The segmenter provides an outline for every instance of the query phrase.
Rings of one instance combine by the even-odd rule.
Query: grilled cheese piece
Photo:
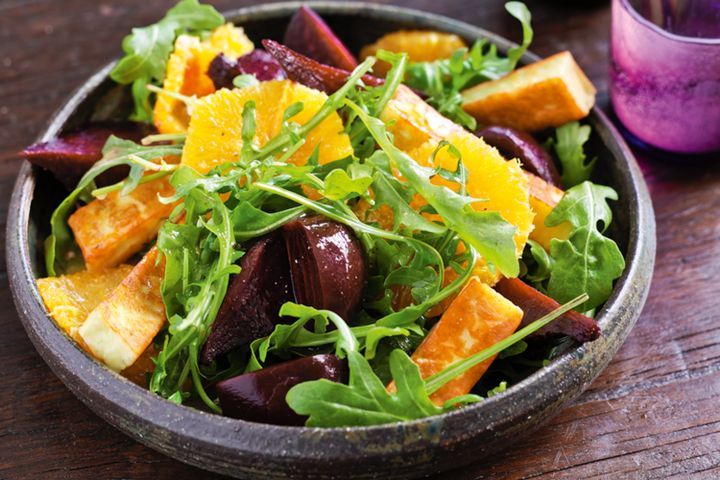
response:
[[[78,330],[79,341],[87,351],[107,365],[111,369],[119,372],[132,365],[143,353],[163,326],[166,320],[165,310],[160,289],[164,271],[164,261],[158,261],[158,249],[152,248],[115,290],[90,313],[87,319]]]
[[[115,266],[127,260],[155,237],[162,223],[171,214],[174,204],[164,204],[159,201],[158,196],[170,196],[175,192],[167,178],[161,178],[138,186],[134,191],[122,196],[116,191],[101,199],[96,199],[79,209],[70,216],[68,223],[81,250],[88,270],[93,271]]]
[[[500,79],[483,83],[462,92],[462,108],[476,118],[480,124],[496,124],[515,128],[526,131],[537,131],[550,127],[557,127],[571,121],[583,118],[587,115],[594,104],[596,90],[575,61],[570,52],[565,51],[518,69]]]

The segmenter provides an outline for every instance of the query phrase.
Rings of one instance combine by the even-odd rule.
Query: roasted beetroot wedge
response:
[[[235,348],[249,343],[255,339],[269,334],[280,321],[279,310],[283,303],[294,300],[292,292],[288,262],[283,238],[277,233],[260,240],[251,247],[241,259],[241,272],[232,277],[224,300],[201,352],[201,361],[206,364],[214,360],[217,356],[228,352]]]
[[[360,303],[366,278],[366,268],[362,248],[352,232],[348,227],[320,216],[313,216],[298,219],[285,225],[283,230],[289,261],[293,289],[298,303],[333,311],[346,320],[350,320]]]
[[[217,89],[224,88],[233,88],[233,79],[237,76],[243,74],[252,74],[260,81],[266,81],[287,78],[284,71],[275,58],[265,51],[257,48],[250,53],[240,57],[236,60],[227,57],[221,53],[211,62],[207,72]]]
[[[244,374],[222,381],[216,385],[217,392],[224,415],[249,421],[281,425],[303,425],[306,418],[295,413],[287,404],[285,398],[288,391],[294,386],[303,382],[320,379],[325,379],[336,382],[347,382],[347,366],[345,361],[331,354],[302,358],[270,366],[258,371]]]
[[[290,79],[306,86],[331,94],[340,88],[345,82],[350,74],[350,71],[323,64],[299,53],[275,41],[266,39],[261,42],[265,48],[280,64]],[[365,84],[371,86],[377,86],[382,84],[385,80],[365,74],[362,79]]]
[[[503,156],[509,159],[516,158],[520,160],[523,168],[557,187],[562,188],[560,176],[552,159],[542,146],[530,134],[512,128],[494,125],[486,127],[476,133],[476,135],[483,138],[486,143],[497,148]]]
[[[523,310],[524,314],[520,328],[525,326],[558,308],[561,304],[518,279],[503,279],[494,287],[498,292]],[[598,338],[601,334],[599,326],[595,320],[579,313],[571,310],[536,332],[533,336],[559,336],[566,335],[581,343],[592,341]]]
[[[328,65],[347,70],[352,70],[358,65],[355,58],[320,16],[306,6],[301,6],[291,19],[287,27],[284,38],[284,44],[293,49],[311,58]]]
[[[145,125],[130,122],[118,124],[101,124],[91,125],[81,130],[63,134],[57,138],[46,142],[33,144],[22,151],[21,155],[33,164],[50,171],[54,176],[68,188],[74,188],[84,173],[88,171],[102,156],[102,149],[108,138],[112,135],[138,142],[143,137],[151,133]],[[128,170],[124,168],[116,168],[100,176],[98,183],[107,184],[119,181],[127,175]]]

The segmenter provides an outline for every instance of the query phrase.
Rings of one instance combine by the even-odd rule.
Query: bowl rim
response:
[[[471,406],[437,416],[405,422],[365,427],[321,428],[275,426],[233,419],[174,404],[134,384],[90,357],[65,335],[48,315],[37,289],[31,261],[29,219],[35,184],[33,169],[27,161],[23,163],[15,184],[8,213],[6,237],[9,281],[17,309],[29,337],[45,361],[66,386],[97,414],[137,440],[183,461],[209,468],[205,461],[210,457],[221,463],[216,470],[228,474],[228,465],[238,469],[238,460],[256,463],[245,472],[267,472],[270,459],[281,467],[299,459],[320,462],[341,458],[355,463],[372,456],[388,459],[413,452],[419,459],[427,448],[435,446],[452,449],[476,436],[471,430],[490,434],[532,421],[535,415],[546,417],[582,391],[605,367],[633,326],[648,293],[655,252],[655,223],[649,193],[632,153],[602,111],[594,107],[589,118],[601,140],[612,152],[613,162],[626,173],[621,180],[630,214],[625,273],[616,283],[611,296],[596,316],[604,332],[600,340],[573,349],[503,393]],[[307,5],[322,14],[361,15],[372,18],[385,18],[456,33],[465,38],[486,37],[504,51],[514,44],[481,28],[442,16],[406,8],[365,3],[313,1],[258,5],[225,12],[227,18],[237,23],[286,16],[301,5]],[[104,81],[113,65],[114,61],[99,70],[71,96],[55,114],[39,140],[45,142],[57,134],[82,101]],[[177,443],[202,446],[203,452],[178,449]],[[537,56],[526,52],[523,62],[539,60]],[[382,449],[372,444],[382,440]],[[594,362],[594,368],[580,368]]]

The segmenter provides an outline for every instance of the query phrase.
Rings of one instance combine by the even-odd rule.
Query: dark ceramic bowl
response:
[[[321,429],[265,425],[226,418],[171,403],[139,387],[90,358],[56,327],[45,309],[35,284],[35,277],[42,276],[40,244],[46,230],[48,215],[63,192],[48,176],[24,163],[17,179],[7,220],[7,262],[16,306],[31,341],[58,377],[95,413],[135,439],[180,461],[225,474],[250,478],[396,478],[413,477],[461,466],[504,446],[530,432],[584,390],[609,362],[629,333],[645,301],[653,269],[655,246],[655,225],[649,193],[630,151],[603,113],[594,108],[588,120],[595,130],[589,145],[589,156],[598,156],[597,180],[615,187],[621,198],[616,205],[613,235],[626,255],[627,269],[597,317],[604,334],[599,340],[568,352],[522,382],[484,402],[443,415],[416,421],[366,428]],[[479,37],[488,37],[504,51],[512,44],[472,25],[421,12],[366,3],[310,3],[337,30],[355,51],[386,32],[403,28],[430,28],[456,33],[470,42]],[[48,140],[66,128],[86,121],[91,105],[112,85],[107,79],[110,64],[88,80],[54,117],[40,140]],[[281,38],[286,22],[299,3],[252,7],[228,13],[227,17],[244,27],[254,42],[264,38]],[[524,62],[538,60],[534,55],[526,54]]]

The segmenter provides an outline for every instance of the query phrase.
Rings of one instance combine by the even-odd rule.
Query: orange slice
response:
[[[219,164],[237,161],[242,145],[242,112],[247,101],[254,101],[256,106],[256,124],[255,145],[260,147],[280,133],[284,111],[292,104],[302,101],[304,109],[289,120],[303,126],[318,111],[327,99],[325,94],[288,80],[274,80],[241,89],[228,90],[224,89],[200,99],[194,106],[181,162],[204,174]],[[353,154],[349,138],[343,131],[343,125],[340,117],[335,111],[309,133],[303,146],[291,156],[290,162],[300,165],[305,163],[315,149],[319,148],[319,163],[324,164]]]
[[[360,55],[362,59],[375,54],[379,49],[395,52],[403,52],[408,54],[409,62],[428,62],[448,58],[458,49],[466,47],[465,42],[457,35],[435,31],[417,30],[401,30],[383,36],[374,43],[363,47]],[[374,73],[384,76],[387,72],[390,66],[385,62],[378,62],[374,68]]]
[[[176,40],[174,50],[167,63],[165,80],[163,86],[164,90],[188,96],[202,97],[215,91],[214,85],[207,73],[208,68],[213,59],[221,52],[233,59],[253,51],[254,46],[241,29],[230,24],[226,24],[215,29],[207,39],[202,41],[196,37],[188,35],[180,35]],[[183,102],[166,94],[160,93],[154,106],[154,123],[160,133],[177,133],[186,131],[189,119],[186,106]]]

